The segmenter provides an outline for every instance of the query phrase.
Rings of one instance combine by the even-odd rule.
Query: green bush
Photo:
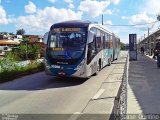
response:
[[[0,59],[0,82],[4,82],[7,81],[12,80],[23,75],[25,75],[33,73],[44,70],[44,63],[35,62],[33,62],[37,60],[38,56],[40,53],[40,46],[36,44],[31,43],[29,39],[25,38],[24,37],[19,46],[13,48],[12,51],[6,53],[3,59]],[[30,60],[35,60],[29,63],[30,64],[24,65],[20,64],[20,61],[27,60],[25,59]]]
[[[19,56],[21,58],[21,60],[25,60],[26,59],[26,53],[27,53],[27,46],[22,44],[18,48],[14,53],[16,54],[16,53],[19,53]],[[15,53],[15,52],[17,52]]]
[[[28,49],[27,47],[28,51],[28,58],[32,60],[38,59],[38,55],[40,54],[40,47],[37,45],[28,45]]]
[[[30,60],[34,60],[38,59],[38,55],[40,54],[40,49],[39,45],[31,44],[21,44],[18,48],[13,50],[11,53],[10,53],[6,55],[11,55],[7,57],[11,58],[11,57],[16,59],[14,60],[24,60],[29,59]]]
[[[17,63],[5,58],[6,59],[0,60],[0,82],[4,82],[15,79],[15,78],[25,75],[31,74],[39,71],[43,71],[44,69],[44,63],[32,62],[24,66],[22,64],[21,66],[17,64]]]
[[[18,52],[13,52],[9,51],[11,52],[6,52],[4,57],[6,60],[15,61],[20,61],[21,60],[20,56]]]

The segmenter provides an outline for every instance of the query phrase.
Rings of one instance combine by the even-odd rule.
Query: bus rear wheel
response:
[[[94,75],[97,76],[99,72],[99,70],[97,70]]]
[[[96,66],[96,71],[94,75],[96,76],[96,74],[97,76],[101,68],[101,65],[99,64],[97,65]]]
[[[111,58],[109,58],[108,61],[108,66],[112,65],[111,64]]]

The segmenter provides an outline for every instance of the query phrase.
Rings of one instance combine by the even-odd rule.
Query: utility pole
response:
[[[103,24],[103,13],[102,15],[102,26]]]

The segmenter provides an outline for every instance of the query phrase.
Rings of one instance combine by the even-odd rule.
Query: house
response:
[[[12,39],[14,39],[12,40],[18,43],[20,43],[22,40],[22,35],[14,35]]]
[[[7,38],[11,36],[7,33],[9,32],[0,32],[0,40],[7,39],[9,39]]]
[[[19,43],[12,40],[2,39],[4,40],[0,40],[0,55],[4,55],[6,53],[4,52],[11,51],[13,46],[15,46],[19,45]]]
[[[37,42],[42,42],[43,37],[39,35],[24,35],[22,36],[29,39],[31,43],[34,42],[32,43]]]

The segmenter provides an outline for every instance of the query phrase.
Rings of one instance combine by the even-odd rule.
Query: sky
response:
[[[27,32],[24,34],[33,34],[44,35],[49,29],[52,24],[63,21],[70,20],[87,20],[101,24],[102,18],[102,13],[103,15],[104,26],[111,31],[120,37],[121,41],[128,44],[129,34],[137,33],[137,39],[143,39],[144,35],[146,37],[148,33],[148,27],[151,33],[157,30],[160,26],[160,22],[155,22],[157,19],[157,15],[160,14],[160,0],[0,0],[0,32],[12,32],[15,34],[17,30],[22,28]]]

